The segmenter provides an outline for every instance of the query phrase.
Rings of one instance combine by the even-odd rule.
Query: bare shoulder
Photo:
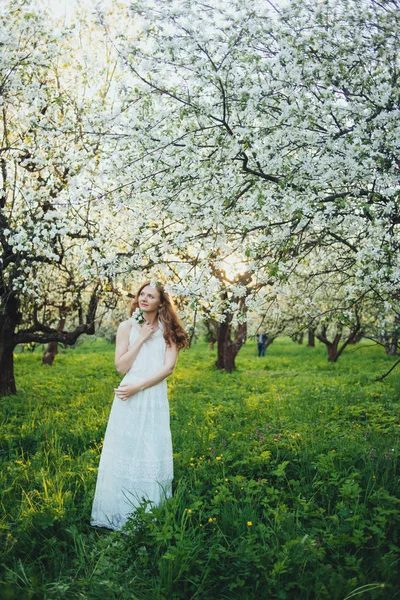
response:
[[[118,327],[118,330],[124,331],[125,330],[130,330],[132,326],[132,322],[131,319],[128,319],[121,322]]]
[[[130,319],[129,319],[122,321],[119,325],[117,331],[117,335],[120,339],[120,337],[124,337],[130,333],[132,325],[132,323]]]
[[[179,352],[177,346],[174,342],[170,342],[167,346],[166,349],[167,352],[171,354],[176,354],[176,356]]]

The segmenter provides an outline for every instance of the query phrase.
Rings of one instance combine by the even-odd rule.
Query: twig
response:
[[[351,352],[355,352],[362,349],[369,348],[373,347],[373,345],[372,345],[364,344],[366,345],[361,345],[357,347],[353,348],[347,351]],[[374,345],[382,345],[377,342],[375,342]]]

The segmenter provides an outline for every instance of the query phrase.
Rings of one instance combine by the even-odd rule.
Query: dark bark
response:
[[[386,353],[391,356],[396,356],[398,353],[398,342],[392,342],[387,348],[385,345]]]
[[[383,342],[385,350],[388,355],[394,356],[398,354],[400,334],[400,318],[396,316],[395,319],[393,329],[390,333],[385,333],[383,337]]]
[[[81,319],[83,322],[72,331],[68,332],[64,331],[58,331],[43,324],[38,322],[33,326],[27,329],[20,330],[13,336],[17,344],[22,343],[35,342],[41,344],[51,342],[59,342],[72,346],[78,339],[80,335],[85,334],[93,335],[95,332],[95,320],[98,303],[98,286],[93,291],[90,300],[86,319]],[[79,307],[82,311],[83,315],[83,308]]]
[[[0,396],[4,396],[13,394],[17,393],[14,373],[14,360],[13,353],[16,346],[10,345],[5,345],[0,348]]]
[[[235,337],[232,340],[233,330],[232,323],[233,315],[229,307],[224,313],[225,319],[222,323],[217,324],[217,359],[216,364],[217,368],[229,372],[236,370],[235,359],[240,349],[247,339],[247,322],[238,324]],[[237,276],[234,281],[247,289],[245,296],[231,298],[231,302],[237,302],[237,308],[238,314],[245,317],[247,311],[246,302],[246,298],[250,290],[249,285],[251,281],[252,273],[249,271],[245,273]],[[221,282],[226,281],[233,283],[226,278],[224,271],[216,268],[215,265],[211,264],[214,273]],[[221,298],[225,303],[228,299],[228,294],[225,289],[221,294]]]
[[[55,358],[58,353],[58,342],[50,342],[47,347],[43,355],[42,360],[42,364],[45,364],[49,366],[52,366]]]
[[[363,337],[364,335],[364,331],[360,329],[358,332],[349,343],[349,344],[353,345],[359,343]]]
[[[245,342],[247,337],[247,323],[239,324],[235,338],[232,340],[232,314],[226,316],[226,320],[219,325],[217,341],[218,343],[218,356],[216,364],[217,368],[229,372],[236,370],[235,359],[240,349]]]
[[[52,366],[56,355],[58,354],[58,341],[54,341],[49,343],[43,355],[42,359],[42,363],[47,365]],[[60,312],[60,320],[57,327],[57,331],[62,332],[65,325],[66,317],[62,315],[66,311],[61,309]]]
[[[3,304],[3,311],[0,315],[0,396],[6,396],[16,393],[16,387],[13,364],[13,351],[18,344],[23,343],[37,342],[38,343],[61,342],[67,345],[73,345],[82,333],[91,334],[95,334],[95,320],[98,303],[98,286],[96,286],[92,293],[90,300],[85,322],[81,324],[72,331],[68,332],[62,331],[58,331],[37,322],[31,328],[16,331],[20,319],[19,306],[19,302],[15,294],[9,292],[7,299]]]
[[[302,331],[298,331],[300,332],[297,332],[291,336],[293,341],[301,345],[303,344],[304,336],[304,332]]]
[[[217,360],[216,364],[217,368],[222,370],[224,369],[228,372],[232,372],[235,368],[235,362],[234,351],[231,339],[231,324],[227,319],[225,322],[221,323],[218,329],[217,340],[218,345],[217,348]]]
[[[342,333],[342,326],[338,326],[337,332],[332,341],[328,340],[327,333],[328,326],[326,325],[322,326],[321,331],[316,333],[316,337],[323,343],[326,345],[328,354],[328,362],[336,362],[348,344],[352,343],[353,339],[357,336],[360,330],[360,323],[357,318],[357,321],[346,338],[343,338]],[[342,345],[339,344],[342,340]]]
[[[327,344],[328,357],[328,361],[331,362],[336,362],[338,359],[340,355],[338,349],[338,345],[340,340],[340,336],[336,335],[333,341],[333,342]]]
[[[310,327],[308,330],[308,341],[307,346],[310,347],[315,347],[315,329]]]
[[[14,373],[13,353],[16,346],[15,337],[14,333],[18,323],[20,315],[19,310],[19,304],[15,294],[9,293],[6,305],[3,307],[3,311],[0,318],[0,396],[2,396],[16,393],[16,387]]]

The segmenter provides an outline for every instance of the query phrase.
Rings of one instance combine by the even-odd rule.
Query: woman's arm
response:
[[[153,386],[167,378],[173,371],[177,361],[178,355],[178,349],[173,343],[171,346],[167,347],[164,365],[159,371],[150,377],[142,381],[129,384],[123,384],[118,387],[120,388],[114,388],[115,395],[122,400],[126,400],[131,396],[138,392]]]
[[[116,338],[115,365],[119,373],[123,374],[127,373],[133,364],[143,344],[155,330],[155,328],[146,322],[141,327],[139,335],[131,347],[129,349],[129,339],[131,328],[132,327],[129,321],[123,321],[118,328]]]

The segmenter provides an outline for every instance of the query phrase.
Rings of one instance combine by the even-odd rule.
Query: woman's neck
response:
[[[143,315],[145,320],[151,325],[156,325],[158,321],[158,315],[156,311],[155,312],[145,313]]]

